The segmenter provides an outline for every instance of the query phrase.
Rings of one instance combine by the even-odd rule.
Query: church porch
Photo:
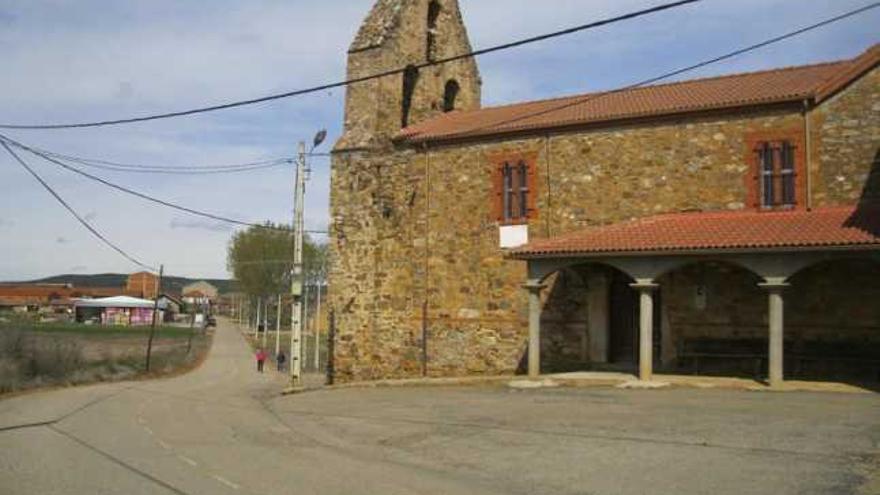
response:
[[[757,212],[672,215],[601,228],[537,242],[511,252],[510,258],[527,260],[529,277],[525,287],[529,295],[529,337],[528,372],[533,377],[549,372],[584,370],[638,371],[639,379],[651,382],[655,369],[677,373],[745,375],[765,379],[772,386],[781,386],[786,376],[825,378],[841,373],[876,382],[880,361],[880,310],[871,301],[880,300],[880,242],[876,213],[840,208],[817,212]],[[637,249],[639,243],[655,245],[649,249]],[[763,245],[754,238],[757,234],[766,237]]]

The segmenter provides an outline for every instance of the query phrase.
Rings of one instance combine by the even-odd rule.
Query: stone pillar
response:
[[[540,327],[541,305],[540,295],[541,291],[544,287],[538,280],[529,280],[527,284],[523,286],[528,292],[529,304],[528,308],[529,312],[528,318],[529,324],[528,365],[528,377],[535,378],[540,375],[540,342],[541,334]]]
[[[771,387],[777,387],[782,385],[784,380],[784,322],[783,318],[784,312],[783,291],[789,284],[785,283],[783,278],[767,278],[764,283],[758,284],[768,292],[768,303],[769,307],[768,316],[769,335],[768,362],[768,382]]]
[[[640,312],[639,371],[639,379],[642,381],[651,381],[653,376],[653,314],[654,290],[659,286],[650,279],[639,279],[630,286],[637,290],[640,296]]]
[[[588,330],[589,340],[588,359],[594,363],[606,363],[608,359],[609,335],[609,294],[608,277],[603,273],[591,273],[587,281],[588,291]]]

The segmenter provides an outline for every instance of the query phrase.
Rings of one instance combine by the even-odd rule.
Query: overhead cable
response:
[[[232,166],[225,166],[213,168],[205,167],[186,167],[132,166],[97,160],[88,159],[48,152],[41,150],[45,155],[97,169],[118,172],[147,174],[194,175],[229,174],[274,168],[290,163],[293,159],[277,159]]]
[[[880,2],[875,2],[869,5],[824,20],[798,29],[706,60],[653,77],[641,81],[627,86],[603,92],[590,94],[570,100],[565,103],[541,110],[527,113],[511,118],[471,128],[461,132],[451,137],[461,136],[465,137],[473,133],[483,130],[513,123],[543,115],[554,113],[561,110],[603,98],[615,94],[646,86],[732,58],[806,33],[880,7]]]
[[[287,164],[293,163],[295,157],[283,157],[258,161],[253,161],[236,164],[212,165],[186,165],[182,166],[170,165],[152,165],[123,163],[103,159],[87,158],[62,153],[31,146],[31,148],[44,154],[58,159],[76,163],[89,167],[118,172],[192,175],[238,173],[242,172],[272,168]],[[330,157],[330,153],[313,153],[305,154],[310,157]]]
[[[0,145],[25,169],[73,216],[92,234],[107,246],[111,248],[129,261],[140,267],[155,273],[156,268],[143,263],[133,256],[129,254],[114,243],[108,239],[95,228],[68,203],[34,170],[17,154],[11,149],[5,140],[0,140]]]
[[[24,150],[49,162],[82,176],[117,190],[163,206],[206,218],[237,225],[260,228],[271,230],[290,231],[290,229],[268,225],[241,221],[187,207],[151,196],[114,183],[79,169],[12,139],[0,134],[0,140],[4,145],[9,144]],[[322,231],[307,231],[313,234],[327,234]]]
[[[89,122],[58,124],[0,124],[0,128],[36,130],[83,128],[119,125],[179,117],[240,107],[319,92],[394,75],[402,74],[412,68],[402,67],[369,75],[292,91],[254,98],[186,110],[144,116]],[[703,0],[679,0],[632,12],[548,33],[440,59],[414,64],[416,69],[445,64],[534,43],[645,16],[699,2]]]

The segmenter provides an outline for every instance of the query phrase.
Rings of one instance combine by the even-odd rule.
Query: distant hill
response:
[[[37,280],[27,281],[26,283],[71,284],[76,287],[125,287],[128,274],[105,273],[88,275],[76,274],[59,275]],[[234,292],[235,281],[224,279],[194,279],[182,277],[164,276],[161,291],[179,294],[184,286],[194,282],[204,280],[218,288],[220,293]]]

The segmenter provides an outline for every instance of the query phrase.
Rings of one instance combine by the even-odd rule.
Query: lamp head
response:
[[[321,143],[323,143],[327,136],[327,130],[325,129],[321,129],[315,136],[313,142],[313,149],[317,148]]]

